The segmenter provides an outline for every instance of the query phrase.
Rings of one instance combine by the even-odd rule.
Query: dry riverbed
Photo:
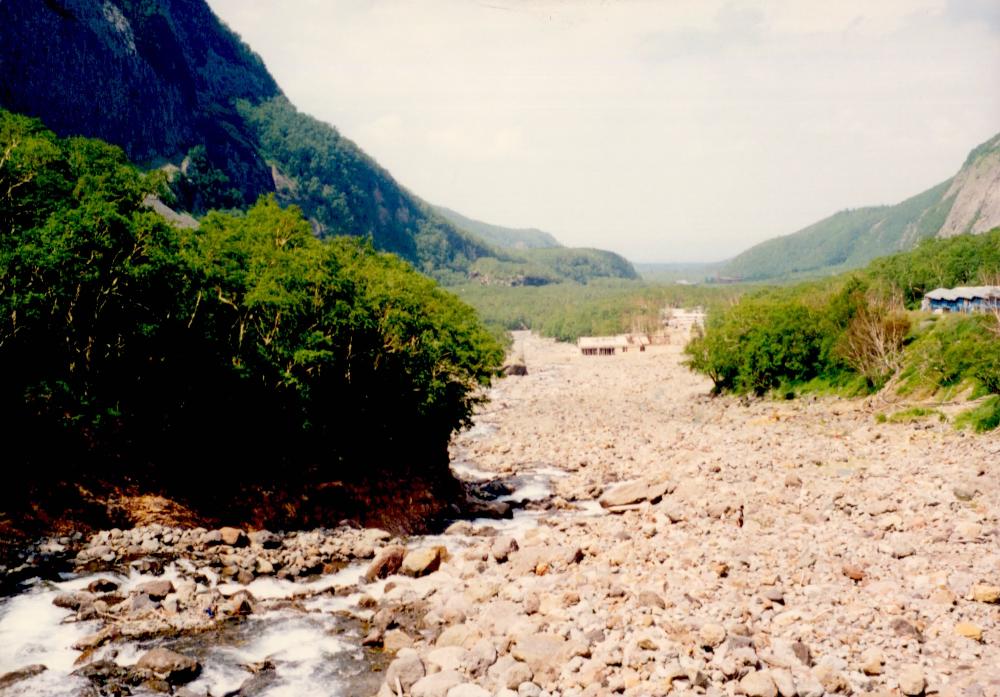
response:
[[[682,367],[679,344],[615,357],[582,357],[574,347],[520,334],[514,351],[524,357],[529,375],[501,380],[471,429],[452,443],[453,469],[517,509],[512,520],[457,522],[442,535],[398,540],[378,531],[323,531],[283,537],[153,528],[96,536],[80,555],[82,566],[139,557],[139,567],[104,578],[94,574],[36,586],[0,605],[0,673],[50,661],[47,671],[10,682],[10,694],[85,694],[111,683],[141,695],[160,689],[188,695],[361,695],[439,697],[708,694],[774,697],[874,694],[1000,696],[1000,438],[960,433],[935,419],[911,424],[878,424],[874,414],[888,408],[871,400],[805,399],[779,403],[708,397],[708,382]],[[61,626],[58,639],[22,640],[32,611]],[[142,566],[142,555],[161,555],[166,570]],[[79,672],[95,662],[111,679]],[[226,646],[191,643],[194,635]],[[222,625],[238,637],[212,635]]]

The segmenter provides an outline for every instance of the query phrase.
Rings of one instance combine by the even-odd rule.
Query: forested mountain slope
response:
[[[544,248],[555,248],[564,246],[554,236],[547,232],[534,228],[515,229],[491,224],[469,218],[451,209],[441,206],[433,206],[436,212],[459,228],[475,235],[481,239],[497,247],[515,249]]]
[[[872,259],[912,248],[921,240],[937,236],[945,237],[965,233],[981,233],[1000,225],[1000,134],[972,151],[960,170],[954,177],[924,192],[895,205],[863,208],[842,211],[792,234],[766,241],[738,255],[725,266],[722,274],[754,280],[800,275],[820,275],[863,266]]]

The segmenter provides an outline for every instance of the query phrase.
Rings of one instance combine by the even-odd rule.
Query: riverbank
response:
[[[209,633],[201,643],[172,635],[110,639],[85,660],[105,659],[133,668],[144,651],[165,645],[199,660],[202,673],[175,694],[365,694],[458,697],[489,695],[717,695],[930,694],[990,697],[1000,693],[999,439],[959,432],[942,422],[877,423],[884,405],[868,400],[809,399],[778,403],[707,397],[709,383],[682,367],[679,344],[613,357],[582,357],[574,347],[519,334],[513,352],[524,357],[529,375],[501,380],[472,429],[453,440],[452,470],[517,510],[511,520],[457,522],[444,535],[404,537],[346,529],[315,533],[306,548],[332,551],[322,565],[299,564],[307,573],[279,576],[299,548],[299,536],[277,536],[273,550],[251,536],[235,547],[211,531],[144,530],[87,541],[88,549],[110,547],[117,565],[121,548],[159,544],[127,565],[172,547],[181,551],[160,577],[142,566],[112,578],[130,604],[152,602],[151,613],[185,612],[212,598],[212,628],[255,627],[255,640],[237,651]],[[36,586],[0,606],[0,634],[9,626],[13,603],[46,602],[98,580],[92,575],[49,586]],[[64,694],[48,688],[61,673],[51,665],[48,672],[25,680],[9,694]],[[48,610],[58,626],[99,632],[114,623],[103,616],[59,625],[80,608]],[[138,588],[165,575],[175,589],[158,600]],[[4,662],[0,672],[36,662],[27,648]],[[337,646],[324,639],[306,656],[292,649],[317,637],[337,636]],[[83,654],[60,644],[69,668]],[[249,592],[250,614],[241,614],[240,592]]]

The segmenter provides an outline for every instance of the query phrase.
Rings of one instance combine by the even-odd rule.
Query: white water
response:
[[[366,564],[355,564],[335,573],[300,583],[263,576],[244,586],[229,582],[216,587],[226,595],[246,587],[260,601],[300,598],[299,609],[268,610],[253,616],[237,627],[168,644],[199,659],[203,666],[202,675],[188,687],[197,693],[219,695],[235,690],[253,674],[246,667],[269,659],[276,667],[277,679],[259,697],[294,697],[344,694],[351,686],[351,673],[364,668],[359,636],[344,635],[345,621],[337,614],[350,609],[356,617],[367,615],[356,607],[362,593],[381,599],[387,580],[360,586]],[[87,681],[69,676],[80,653],[70,646],[100,628],[99,622],[65,622],[74,614],[51,604],[57,593],[82,589],[99,576],[116,580],[124,592],[151,577],[132,573],[126,577],[105,573],[73,578],[57,583],[35,582],[23,593],[0,601],[0,674],[40,662],[49,670],[4,692],[4,697],[76,697]],[[551,480],[567,473],[552,467],[540,467],[511,478],[517,489],[500,500],[515,501],[541,501],[551,496]],[[518,537],[537,525],[544,512],[519,510],[512,519],[472,521],[475,527],[492,527],[502,534]],[[115,662],[129,666],[158,642],[130,642],[100,649],[94,658],[107,657],[115,650]],[[444,544],[453,550],[470,544],[470,539],[457,535],[427,536],[411,545]],[[485,481],[495,476],[465,463],[453,463],[453,470],[466,480]],[[598,515],[604,512],[596,502],[588,502],[577,515]],[[160,578],[177,579],[181,574],[170,564]],[[350,587],[359,589],[347,595],[325,592]],[[434,578],[419,579],[409,590],[422,588],[421,582],[433,584]]]

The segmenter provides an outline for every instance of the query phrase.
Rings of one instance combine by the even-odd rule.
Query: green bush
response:
[[[0,358],[7,367],[0,390],[0,418],[4,419],[10,452],[23,454],[24,461],[11,465],[16,477],[32,477],[34,462],[50,477],[142,477],[220,495],[237,484],[309,477],[339,480],[379,470],[441,473],[451,432],[467,423],[482,391],[502,362],[503,349],[471,308],[399,259],[351,237],[319,242],[297,208],[282,209],[273,198],[263,198],[246,213],[210,213],[197,230],[177,230],[142,204],[145,195],[162,191],[163,177],[136,171],[117,148],[91,139],[59,140],[35,121],[0,111],[0,326]]]

